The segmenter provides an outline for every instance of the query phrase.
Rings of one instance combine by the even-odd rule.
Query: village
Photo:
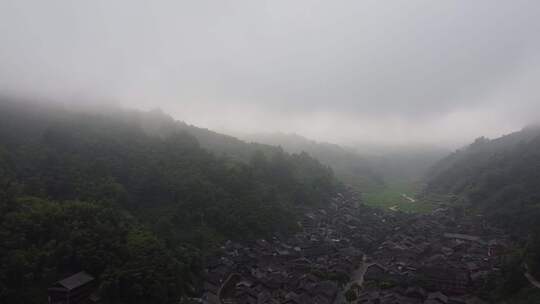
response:
[[[353,303],[366,304],[464,304],[487,303],[481,299],[484,291],[500,277],[500,266],[507,251],[511,246],[509,239],[503,232],[488,225],[480,218],[468,218],[457,216],[447,209],[441,207],[430,214],[410,214],[374,209],[361,204],[361,195],[353,191],[344,194],[338,194],[326,208],[314,210],[305,209],[300,232],[289,238],[276,237],[247,244],[241,244],[228,241],[223,247],[220,255],[209,258],[206,264],[203,295],[200,302],[211,304],[225,303],[252,304],[309,304]]]

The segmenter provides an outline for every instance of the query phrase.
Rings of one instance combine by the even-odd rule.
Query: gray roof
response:
[[[476,242],[481,242],[481,241],[480,237],[476,236],[462,234],[452,233],[444,233],[444,237],[447,238],[451,238],[465,240]]]
[[[65,288],[69,290],[72,290],[88,283],[94,280],[94,277],[85,272],[79,272],[69,277],[59,281],[56,283],[58,284]]]

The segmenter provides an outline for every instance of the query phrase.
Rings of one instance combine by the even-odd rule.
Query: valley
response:
[[[540,234],[537,230],[537,173],[540,129],[529,128],[495,140],[480,139],[440,160],[428,171],[405,166],[411,155],[397,162],[367,160],[346,149],[293,137],[301,148],[245,141],[177,121],[160,111],[143,111],[116,109],[93,111],[46,106],[24,107],[16,102],[0,104],[0,231],[0,299],[9,303],[39,303],[48,298],[63,298],[66,286],[78,286],[81,298],[96,299],[104,303],[317,304],[471,304],[480,303],[521,304],[538,297]],[[402,171],[405,167],[414,174],[407,178]],[[71,284],[82,277],[80,285]]]
[[[540,14],[540,1],[462,1],[406,0],[396,1],[262,0],[134,1],[0,0],[0,268],[0,304],[540,304]]]

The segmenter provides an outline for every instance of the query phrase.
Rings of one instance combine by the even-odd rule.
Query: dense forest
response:
[[[450,195],[456,206],[475,214],[481,214],[493,223],[516,235],[517,240],[523,240],[524,251],[523,257],[536,275],[540,275],[540,228],[538,224],[540,213],[540,126],[531,126],[517,132],[492,140],[483,137],[478,139],[468,147],[457,151],[434,166],[430,173],[426,190],[427,195]]]
[[[175,121],[158,111],[144,112],[110,109],[76,110],[57,105],[44,105],[2,100],[0,104],[0,249],[0,303],[44,303],[47,286],[65,275],[84,270],[99,278],[101,296],[109,303],[170,303],[196,291],[202,257],[226,239],[248,240],[280,233],[285,234],[295,230],[298,211],[303,208],[322,204],[342,186],[334,177],[332,170],[305,153],[289,154],[278,148],[264,145],[248,144],[236,139]]]

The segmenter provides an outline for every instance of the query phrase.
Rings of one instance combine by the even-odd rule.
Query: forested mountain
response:
[[[338,145],[321,142],[317,142],[295,134],[273,133],[268,133],[264,134],[255,134],[243,137],[247,140],[281,147],[291,153],[298,153],[305,151],[322,162],[332,167],[337,177],[346,183],[362,191],[365,191],[384,186],[383,177],[374,170],[366,159],[353,152],[346,149]]]
[[[511,210],[515,207],[531,206],[540,202],[540,174],[540,127],[529,127],[518,132],[493,140],[482,137],[464,149],[457,151],[434,166],[429,174],[428,191],[438,193],[451,193],[460,196],[465,204],[476,209],[497,212],[492,207],[497,206]]]
[[[483,214],[494,223],[503,227],[524,239],[528,239],[527,246],[527,257],[536,273],[540,275],[540,230],[538,224],[540,217],[540,127],[532,126],[494,140],[481,137],[469,146],[452,154],[438,163],[430,173],[429,182],[426,189],[427,194],[451,194],[455,196],[455,204],[463,207],[471,212]]]
[[[180,296],[192,293],[197,286],[201,255],[210,252],[214,245],[228,239],[247,240],[295,230],[298,209],[322,204],[341,187],[330,170],[305,153],[289,154],[276,147],[247,144],[236,139],[176,122],[159,112],[148,113],[115,109],[96,111],[79,111],[59,106],[34,104],[1,100],[0,105],[0,240],[0,303],[43,303],[48,285],[67,274],[84,270],[99,278],[101,295],[107,303],[177,303]]]
[[[83,108],[84,111],[104,116],[127,123],[134,124],[141,128],[146,134],[161,137],[165,137],[179,132],[179,131],[187,133],[196,138],[201,147],[219,157],[222,156],[247,163],[251,158],[254,152],[258,151],[262,152],[267,156],[280,152],[279,147],[255,143],[248,143],[235,137],[215,132],[207,129],[194,126],[182,121],[177,121],[160,109],[155,109],[151,111],[145,112],[114,107],[105,108],[101,107]]]

